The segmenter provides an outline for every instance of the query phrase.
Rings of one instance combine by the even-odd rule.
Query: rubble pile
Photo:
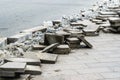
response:
[[[38,26],[33,28],[21,31],[20,32],[20,33],[14,35],[7,38],[0,38],[0,75],[1,79],[0,80],[8,80],[8,78],[12,78],[9,80],[28,80],[32,79],[29,77],[32,75],[38,75],[42,73],[41,66],[41,64],[55,64],[60,55],[69,55],[70,51],[74,49],[88,48],[91,49],[94,47],[89,41],[86,37],[88,37],[99,36],[101,31],[106,32],[112,32],[119,33],[120,31],[120,15],[119,10],[120,12],[120,6],[117,6],[116,8],[116,4],[113,6],[112,7],[107,5],[107,2],[106,4],[102,4],[102,10],[100,5],[98,5],[98,8],[89,10],[87,11],[91,13],[89,14],[85,14],[84,12],[86,11],[81,11],[80,16],[70,17],[64,16],[63,15],[62,20],[55,20],[47,22],[44,22],[42,26]]]

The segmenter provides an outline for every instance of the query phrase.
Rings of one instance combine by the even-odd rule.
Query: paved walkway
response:
[[[57,60],[56,64],[42,64],[42,71],[43,71],[42,75],[34,77],[33,80],[120,80],[120,35],[118,34],[113,34],[107,33],[109,34],[101,33],[100,32],[100,36],[94,37],[86,37],[87,40],[94,46],[93,49],[80,49],[72,50],[72,52],[68,55],[60,55],[58,58],[58,62]]]

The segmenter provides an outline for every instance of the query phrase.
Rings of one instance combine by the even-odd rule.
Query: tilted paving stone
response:
[[[49,63],[53,64],[56,63],[58,56],[57,54],[44,53],[43,53],[39,52],[41,53],[36,53],[37,57],[41,60],[41,63]]]
[[[52,49],[56,48],[56,47],[60,45],[57,43],[53,43],[55,44],[52,44],[43,49],[42,52],[47,52],[51,50]]]

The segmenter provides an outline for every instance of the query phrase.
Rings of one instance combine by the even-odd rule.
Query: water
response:
[[[0,35],[5,36],[10,36],[15,34],[24,29],[25,29],[40,25],[44,22],[42,21],[47,21],[56,19],[60,19],[62,15],[72,15],[80,12],[80,9],[86,9],[90,7],[91,7],[92,4],[96,2],[96,0],[0,0]]]

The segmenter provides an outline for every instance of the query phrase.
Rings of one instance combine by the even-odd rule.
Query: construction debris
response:
[[[47,52],[51,50],[52,49],[56,48],[59,44],[57,43],[53,43],[55,44],[52,44],[43,49],[42,52]]]
[[[85,36],[80,36],[77,38],[81,41],[79,42],[83,42],[86,46],[88,48],[92,48],[93,46],[83,37]]]
[[[55,64],[57,60],[58,56],[59,55],[47,53],[43,53],[39,52],[40,53],[36,53],[37,57],[41,60],[41,63],[44,63]]]
[[[6,58],[5,61],[10,62],[14,62],[23,63],[27,63],[27,65],[38,65],[38,67],[41,63],[39,59],[35,59],[27,58],[17,58],[13,57],[15,58]]]
[[[12,77],[8,78],[10,77],[1,77],[0,80],[30,80],[31,79],[31,75],[29,74],[26,74],[22,75],[18,76],[20,77],[16,77],[10,78]],[[7,75],[7,74],[6,73],[6,75]]]
[[[58,54],[69,54],[71,51],[71,49],[86,48],[92,48],[93,46],[92,44],[88,42],[85,37],[90,36],[98,36],[100,33],[100,31],[112,33],[111,32],[119,33],[120,31],[120,7],[116,6],[113,7],[105,5],[108,7],[102,6],[98,6],[98,9],[91,9],[92,14],[82,14],[86,11],[81,11],[81,15],[80,13],[79,15],[70,17],[68,16],[64,16],[63,15],[62,20],[55,20],[48,22],[44,22],[43,26],[38,26],[30,29],[24,30],[17,34],[13,36],[6,38],[0,38],[0,78],[1,76],[0,80],[30,80],[30,74],[33,75],[39,75],[42,73],[41,68],[41,63],[55,64],[56,63],[58,58]],[[25,75],[21,75],[21,73],[23,74]],[[102,7],[103,9],[103,10],[101,9]]]
[[[47,46],[44,45],[36,44],[32,46],[32,49],[35,50],[42,50]]]
[[[80,42],[78,38],[67,38],[67,42],[71,49],[78,48],[80,47]]]
[[[55,54],[66,54],[70,53],[71,49],[70,48],[68,45],[58,45],[60,46],[56,46],[58,47],[54,49],[53,52]]]
[[[20,74],[17,73],[24,73],[25,72],[26,64],[27,63],[20,63],[12,62],[8,62],[0,66],[0,76],[3,77],[15,77]]]
[[[25,69],[25,74],[38,75],[40,75],[42,72],[40,66],[28,65],[27,65]]]
[[[47,45],[53,44],[56,43],[63,44],[64,42],[64,36],[55,34],[56,33],[46,33],[44,39],[44,44]]]

